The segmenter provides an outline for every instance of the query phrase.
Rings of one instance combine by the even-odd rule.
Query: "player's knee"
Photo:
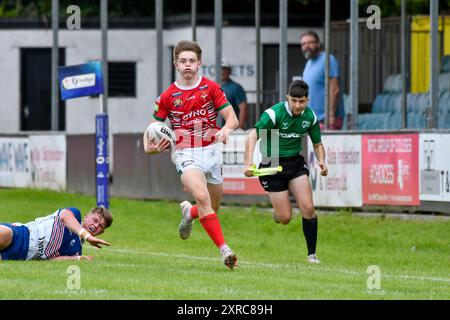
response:
[[[208,205],[210,204],[210,196],[208,192],[200,191],[196,192],[193,195],[195,199],[197,204],[201,206]]]
[[[287,216],[283,217],[281,217],[279,218],[279,222],[284,225],[286,225],[290,223],[291,219],[291,217]]]
[[[305,204],[307,205],[302,205],[300,208],[301,212],[303,217],[310,219],[312,219],[314,216],[315,212],[313,204]]]

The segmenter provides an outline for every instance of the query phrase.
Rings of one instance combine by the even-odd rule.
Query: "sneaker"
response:
[[[315,264],[319,264],[320,262],[321,261],[317,258],[316,254],[310,254],[312,255],[308,255],[307,260],[308,263]]]
[[[192,206],[192,204],[188,201],[182,201],[184,202],[180,203],[181,213],[182,218],[179,226],[179,230],[180,236],[182,240],[188,239],[191,233],[192,229],[192,225],[194,221],[190,216],[189,211]]]
[[[222,255],[224,262],[225,266],[232,270],[236,267],[238,266],[237,259],[237,257],[230,248],[228,248],[222,251]]]

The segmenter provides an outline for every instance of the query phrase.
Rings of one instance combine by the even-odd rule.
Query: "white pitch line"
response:
[[[240,261],[239,264],[273,269],[275,268],[282,269],[288,268],[309,270],[313,269],[333,273],[338,273],[355,276],[367,277],[368,274],[345,269],[337,268],[334,269],[322,266],[305,266],[294,264],[285,264],[271,263]],[[213,261],[221,261],[220,258],[203,257],[199,256],[193,256],[182,254],[175,254],[156,252],[132,250],[130,249],[121,249],[105,248],[105,250],[123,253],[152,255],[150,256],[162,257],[186,259],[194,260]],[[450,278],[408,275],[395,275],[382,273],[382,278],[387,278],[401,280],[416,280],[420,281],[443,282],[450,283]]]

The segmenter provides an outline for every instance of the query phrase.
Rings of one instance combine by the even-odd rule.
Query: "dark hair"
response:
[[[320,40],[318,34],[314,31],[310,30],[305,32],[300,35],[300,40],[305,36],[309,35],[310,36],[314,37],[317,43],[320,43]]]
[[[289,85],[288,94],[289,96],[298,98],[307,97],[308,97],[309,91],[309,87],[305,81],[301,80],[295,80]]]

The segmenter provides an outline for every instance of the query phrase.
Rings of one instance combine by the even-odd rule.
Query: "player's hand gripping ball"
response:
[[[171,144],[173,148],[176,142],[176,137],[174,132],[165,124],[161,122],[152,122],[147,128],[145,134],[147,138],[147,140],[156,145],[158,142],[164,138],[168,140]]]

